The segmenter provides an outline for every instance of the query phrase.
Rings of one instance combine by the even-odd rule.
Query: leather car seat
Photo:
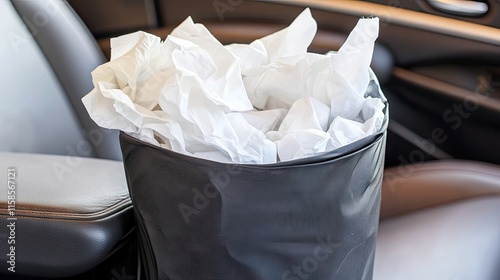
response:
[[[42,277],[65,277],[79,274],[99,264],[118,246],[129,237],[134,227],[132,208],[126,185],[116,133],[100,129],[88,117],[79,99],[93,88],[89,72],[105,61],[93,38],[65,1],[12,0],[0,2],[0,10],[3,16],[0,28],[1,74],[4,87],[0,104],[0,170],[0,182],[7,182],[6,168],[15,167],[17,171],[16,217],[20,229],[16,230],[18,274]],[[375,261],[374,280],[404,279],[500,279],[500,218],[500,167],[487,164],[462,161],[425,163],[386,169],[383,188],[381,216]],[[7,224],[8,212],[6,191],[0,191],[0,218],[3,224]],[[0,230],[0,252],[7,252],[5,240],[9,233],[3,225]],[[2,253],[0,260],[6,264],[7,256]]]
[[[12,259],[10,246],[15,245],[15,275],[6,268],[0,271],[0,279],[10,279],[6,275],[46,277],[64,277],[78,275],[97,266],[130,240],[134,229],[134,217],[122,164],[117,132],[103,130],[96,126],[88,116],[80,99],[93,88],[90,72],[105,60],[94,39],[70,7],[65,1],[12,0],[0,2],[0,12],[2,19],[0,26],[0,51],[2,91],[0,106],[0,190],[0,252],[0,260],[4,265]],[[7,200],[7,171],[10,167],[15,169],[15,199]],[[12,216],[17,219],[14,233],[6,225],[10,224]],[[8,244],[7,237],[15,235],[15,244]],[[9,211],[8,204],[15,200],[15,207]]]
[[[382,191],[381,219],[379,227],[373,280],[432,280],[455,279],[494,280],[500,278],[500,166],[468,161],[447,160],[395,167],[386,169]]]

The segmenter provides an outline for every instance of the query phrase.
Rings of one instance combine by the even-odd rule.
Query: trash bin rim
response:
[[[287,161],[268,164],[247,164],[227,163],[210,160],[187,155],[163,148],[157,146],[140,140],[121,131],[120,134],[120,142],[122,146],[126,143],[131,143],[141,145],[154,150],[167,156],[171,156],[179,158],[183,160],[189,160],[191,163],[214,168],[218,165],[222,168],[232,166],[241,168],[256,169],[274,169],[291,168],[308,166],[312,166],[320,164],[324,164],[330,161],[335,161],[363,151],[378,143],[386,134],[385,130],[378,133],[359,140],[335,150],[310,157]],[[127,155],[124,154],[124,162]]]

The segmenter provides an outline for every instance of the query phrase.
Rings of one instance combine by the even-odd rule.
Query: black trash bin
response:
[[[290,280],[371,279],[378,225],[388,111],[386,102],[384,124],[378,133],[331,152],[304,159],[265,165],[249,165],[227,164],[186,156],[148,144],[122,133],[120,137],[125,169],[138,225],[141,257],[145,269],[146,279],[205,280]],[[366,94],[386,101],[376,81],[372,80]]]

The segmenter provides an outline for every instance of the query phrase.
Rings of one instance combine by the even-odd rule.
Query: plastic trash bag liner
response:
[[[311,279],[325,280],[332,279],[371,279],[372,274],[380,207],[380,191],[383,174],[386,132],[388,119],[388,105],[372,72],[366,95],[381,98],[385,103],[383,128],[377,133],[330,152],[306,158],[272,164],[229,164],[192,157],[161,148],[122,133],[120,137],[125,169],[138,225],[141,256],[144,263],[146,279],[167,279],[288,280]]]

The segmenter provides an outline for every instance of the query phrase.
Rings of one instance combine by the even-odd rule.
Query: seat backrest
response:
[[[93,88],[90,72],[104,62],[104,58],[93,37],[66,1],[56,0],[13,0],[0,2],[0,12],[2,19],[0,27],[0,76],[2,87],[0,107],[0,151],[22,152],[94,157],[119,160],[121,155],[116,131],[111,131],[99,128],[89,117],[81,101],[82,97]]]

